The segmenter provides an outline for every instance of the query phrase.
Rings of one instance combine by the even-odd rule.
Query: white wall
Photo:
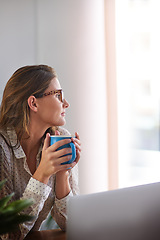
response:
[[[23,1],[19,0],[9,1],[4,1],[0,0],[0,29],[4,39],[0,39],[0,51],[3,51],[0,55],[0,65],[3,70],[0,74],[0,79],[1,87],[3,87],[4,82],[13,71],[21,65],[38,63],[44,63],[53,66],[57,72],[66,97],[70,103],[70,108],[68,109],[67,122],[66,126],[72,134],[77,130],[80,135],[82,143],[82,156],[79,165],[79,178],[81,193],[88,193],[107,190],[107,127],[106,105],[105,62],[104,22],[104,0],[55,0]]]
[[[20,67],[27,64],[34,64],[36,60],[36,40],[35,9],[35,5],[34,1],[30,0],[25,1],[17,0],[12,0],[14,1],[8,0],[0,0],[0,95],[2,92],[5,84],[8,79],[15,70]]]

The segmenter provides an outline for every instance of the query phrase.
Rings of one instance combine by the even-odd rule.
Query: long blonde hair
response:
[[[46,65],[33,65],[29,66],[25,66],[18,69],[14,73],[8,81],[5,87],[3,94],[2,101],[0,109],[0,130],[5,131],[9,128],[14,128],[17,134],[17,137],[20,142],[23,134],[26,133],[29,135],[29,131],[28,129],[30,118],[30,110],[28,104],[28,98],[32,95],[38,98],[43,96],[43,94],[48,87],[52,79],[58,76],[53,68]]]

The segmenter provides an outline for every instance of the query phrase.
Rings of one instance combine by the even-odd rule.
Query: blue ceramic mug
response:
[[[62,156],[72,155],[72,156],[71,160],[67,161],[63,163],[61,163],[62,165],[65,164],[69,164],[73,162],[76,158],[76,150],[75,146],[73,142],[71,142],[62,146],[57,149],[58,150],[65,148],[70,148],[72,149],[72,153],[69,153]],[[71,139],[72,137],[73,136],[57,135],[51,135],[50,138],[50,145],[52,145],[58,141],[65,139]]]

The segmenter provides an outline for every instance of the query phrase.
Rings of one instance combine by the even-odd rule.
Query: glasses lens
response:
[[[59,101],[63,102],[64,98],[64,94],[62,90],[58,90],[57,93],[58,91],[58,96],[57,96],[59,100]]]

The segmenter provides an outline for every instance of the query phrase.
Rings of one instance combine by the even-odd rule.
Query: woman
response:
[[[50,134],[58,134],[69,135],[68,131],[60,127],[65,124],[65,110],[69,107],[69,103],[64,99],[62,90],[56,74],[53,68],[45,65],[24,66],[17,70],[8,81],[4,90],[0,112],[0,180],[7,178],[7,182],[0,192],[0,198],[14,192],[15,194],[12,200],[30,198],[34,198],[34,204],[22,212],[36,216],[35,221],[25,223],[20,225],[20,232],[1,237],[4,239],[23,239],[31,229],[38,230],[50,211],[52,216],[63,231],[65,230],[66,212],[66,203],[69,197],[76,194],[78,190],[77,179],[77,162],[79,161],[81,149],[79,135],[75,132],[75,138],[72,139],[76,148],[76,158],[74,163],[62,165],[66,160],[70,160],[71,156],[60,157],[72,151],[70,148],[56,151],[57,148],[71,141],[67,139],[60,141],[50,146]]]

